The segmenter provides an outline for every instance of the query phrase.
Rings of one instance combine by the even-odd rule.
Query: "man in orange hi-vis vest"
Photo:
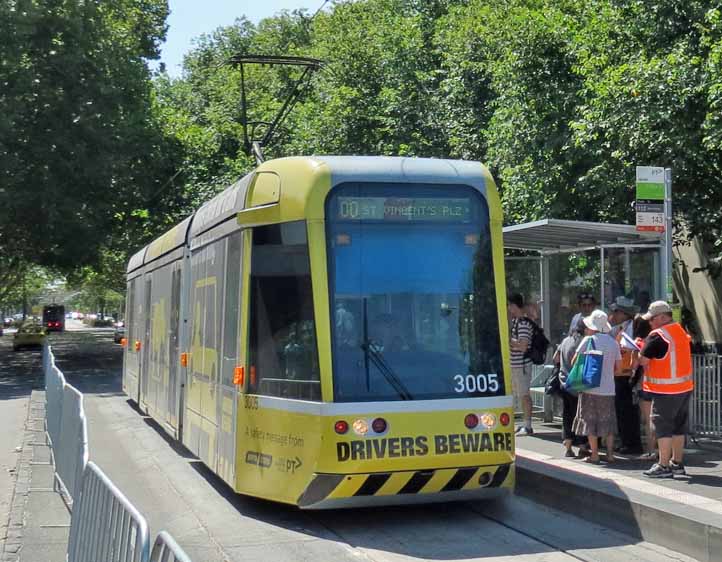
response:
[[[649,306],[649,310],[644,316],[650,323],[652,331],[645,341],[640,358],[640,364],[644,366],[643,390],[652,395],[652,406],[651,419],[657,436],[659,448],[659,461],[642,474],[650,478],[672,478],[676,475],[686,475],[683,463],[684,440],[687,432],[689,400],[693,389],[693,379],[690,337],[679,323],[673,321],[671,308],[665,301],[656,301]]]

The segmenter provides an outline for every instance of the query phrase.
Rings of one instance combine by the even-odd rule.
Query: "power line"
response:
[[[324,2],[322,4],[313,15],[310,20],[309,22],[310,24],[321,11],[329,1],[330,0],[324,0]]]

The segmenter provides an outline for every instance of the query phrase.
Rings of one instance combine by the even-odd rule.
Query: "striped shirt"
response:
[[[517,340],[526,340],[527,343],[531,344],[532,334],[532,324],[527,318],[524,317],[520,318],[511,318],[511,338]],[[531,359],[525,356],[525,352],[512,350],[511,348],[511,368],[522,368],[527,365],[531,364]]]

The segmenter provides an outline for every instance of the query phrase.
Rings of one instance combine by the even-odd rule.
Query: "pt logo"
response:
[[[295,456],[294,458],[277,457],[274,464],[276,471],[283,472],[293,474],[304,464],[299,457]]]

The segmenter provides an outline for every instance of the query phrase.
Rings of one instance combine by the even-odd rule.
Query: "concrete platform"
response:
[[[708,442],[688,451],[685,460],[689,476],[666,480],[651,480],[643,477],[642,473],[651,463],[637,458],[617,457],[617,463],[596,466],[562,457],[561,432],[558,424],[536,424],[535,435],[517,438],[517,489],[518,493],[549,506],[688,555],[704,562],[722,561],[722,448],[718,443]]]

